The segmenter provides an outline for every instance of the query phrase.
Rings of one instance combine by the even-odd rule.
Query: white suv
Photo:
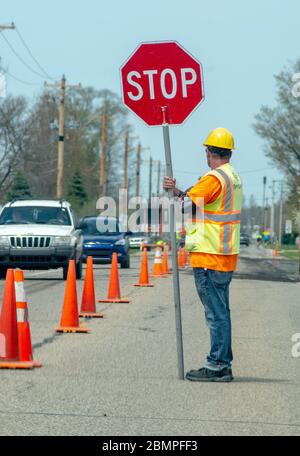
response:
[[[69,259],[75,259],[77,279],[82,277],[82,249],[83,243],[81,231],[75,227],[74,215],[70,204],[64,200],[13,200],[2,208],[0,214],[0,278],[5,278],[7,268],[36,269],[42,270],[63,268],[63,279],[67,277]]]

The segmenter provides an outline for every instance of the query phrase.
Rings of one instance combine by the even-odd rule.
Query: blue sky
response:
[[[209,131],[218,126],[229,127],[236,139],[237,149],[234,153],[233,163],[243,177],[247,199],[252,193],[261,203],[262,195],[262,179],[265,174],[270,184],[272,179],[279,179],[280,175],[264,155],[262,141],[255,134],[251,126],[255,116],[262,104],[274,105],[276,101],[273,75],[300,56],[298,35],[300,11],[300,0],[253,0],[249,2],[234,0],[194,0],[176,1],[162,0],[140,1],[64,0],[10,0],[1,5],[0,24],[14,21],[35,57],[51,76],[57,77],[65,73],[69,82],[109,89],[120,94],[119,68],[141,41],[177,40],[202,63],[204,75],[205,100],[182,127],[171,127],[171,140],[174,172],[181,187],[185,188],[193,184],[207,169],[202,143]],[[33,98],[42,87],[43,80],[23,66],[1,38],[0,40],[0,55],[4,64],[12,74],[23,80],[37,85],[22,84],[8,77],[8,92]],[[150,147],[154,159],[164,160],[164,154],[161,128],[148,128],[131,113],[130,120],[135,125],[135,134],[139,136],[144,147]],[[28,64],[37,69],[14,31],[5,31],[5,35]],[[145,151],[144,156],[148,160],[149,151]]]

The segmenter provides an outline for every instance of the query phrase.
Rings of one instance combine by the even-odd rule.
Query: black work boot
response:
[[[203,367],[198,370],[193,370],[189,371],[186,375],[186,379],[191,380],[189,381],[208,382],[230,382],[233,380],[232,369],[229,367],[224,367],[222,370],[216,371]]]

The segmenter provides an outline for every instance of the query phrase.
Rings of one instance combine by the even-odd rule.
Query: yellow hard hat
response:
[[[206,146],[211,146],[218,147],[223,149],[227,149],[231,150],[235,148],[234,145],[234,140],[233,136],[230,131],[224,128],[217,128],[212,131],[209,134],[203,145]]]

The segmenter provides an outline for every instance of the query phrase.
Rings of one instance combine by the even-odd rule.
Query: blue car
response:
[[[85,263],[88,256],[92,256],[94,263],[100,264],[112,262],[112,254],[116,251],[121,268],[130,268],[129,241],[127,232],[121,232],[119,220],[112,217],[99,217],[85,217],[81,219],[78,228],[81,229],[83,237],[83,253],[82,258]]]

